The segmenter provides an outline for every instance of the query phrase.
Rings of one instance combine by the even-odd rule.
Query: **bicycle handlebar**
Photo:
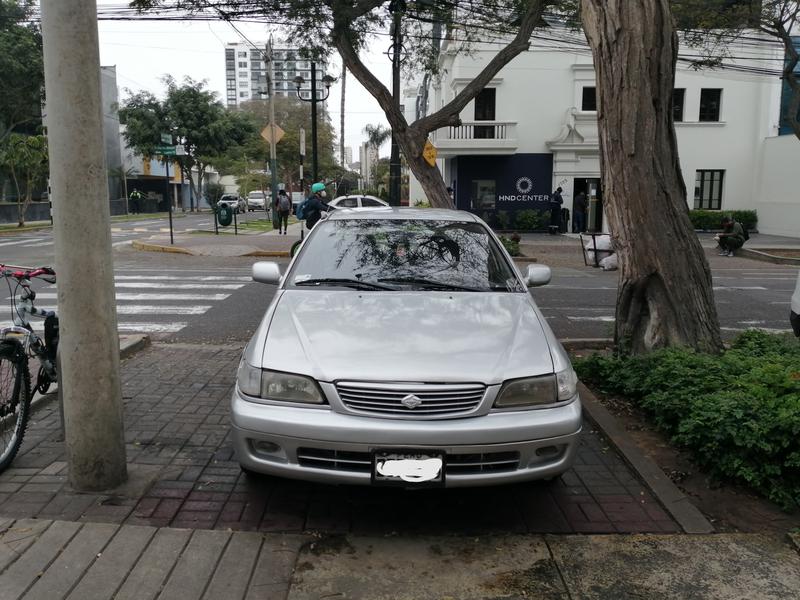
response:
[[[4,265],[0,264],[0,276],[5,277],[11,277],[20,280],[28,280],[32,278],[41,278],[50,283],[55,283],[56,281],[54,268],[46,267],[42,267],[32,268],[9,265]]]

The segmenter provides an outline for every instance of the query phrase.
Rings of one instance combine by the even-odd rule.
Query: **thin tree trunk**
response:
[[[619,348],[625,352],[642,353],[661,347],[682,345],[705,351],[718,352],[722,346],[709,266],[702,248],[689,220],[686,191],[680,168],[672,114],[671,100],[678,46],[668,0],[581,0],[581,14],[585,32],[593,52],[599,102],[598,117],[605,208],[619,257],[620,275],[616,315],[615,339]]]
[[[340,124],[340,154],[342,166],[344,169],[349,170],[349,166],[347,163],[345,156],[345,104],[346,94],[345,96],[347,67],[343,63],[342,68],[342,72],[340,80],[341,86]]]

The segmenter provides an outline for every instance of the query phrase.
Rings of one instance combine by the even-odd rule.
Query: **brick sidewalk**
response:
[[[0,475],[0,516],[10,518],[34,518],[212,529],[256,530],[266,532],[296,532],[309,531],[384,534],[395,532],[456,533],[676,532],[680,530],[630,469],[595,430],[587,423],[575,468],[555,483],[532,483],[490,488],[404,491],[395,489],[320,485],[268,477],[253,479],[243,475],[233,457],[228,432],[228,405],[241,348],[231,346],[163,344],[151,348],[122,363],[127,453],[131,469],[155,470],[155,482],[138,496],[72,493],[66,483],[66,465],[57,402],[41,405],[33,416],[22,449],[12,468]]]

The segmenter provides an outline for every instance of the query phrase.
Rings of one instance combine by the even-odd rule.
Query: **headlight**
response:
[[[325,401],[317,384],[313,379],[305,376],[260,369],[250,365],[243,359],[239,367],[237,380],[238,386],[242,393],[246,395],[265,399],[286,402],[294,402],[308,404],[324,404]]]
[[[500,391],[494,404],[495,408],[531,407],[549,405],[570,400],[576,395],[577,377],[570,366],[565,370],[557,374],[506,381]]]

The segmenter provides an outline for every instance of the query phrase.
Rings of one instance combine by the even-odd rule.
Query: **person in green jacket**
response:
[[[741,224],[734,221],[731,217],[725,216],[722,220],[723,233],[718,234],[717,239],[721,250],[719,254],[723,256],[733,257],[735,251],[742,247],[745,240],[744,231]]]

